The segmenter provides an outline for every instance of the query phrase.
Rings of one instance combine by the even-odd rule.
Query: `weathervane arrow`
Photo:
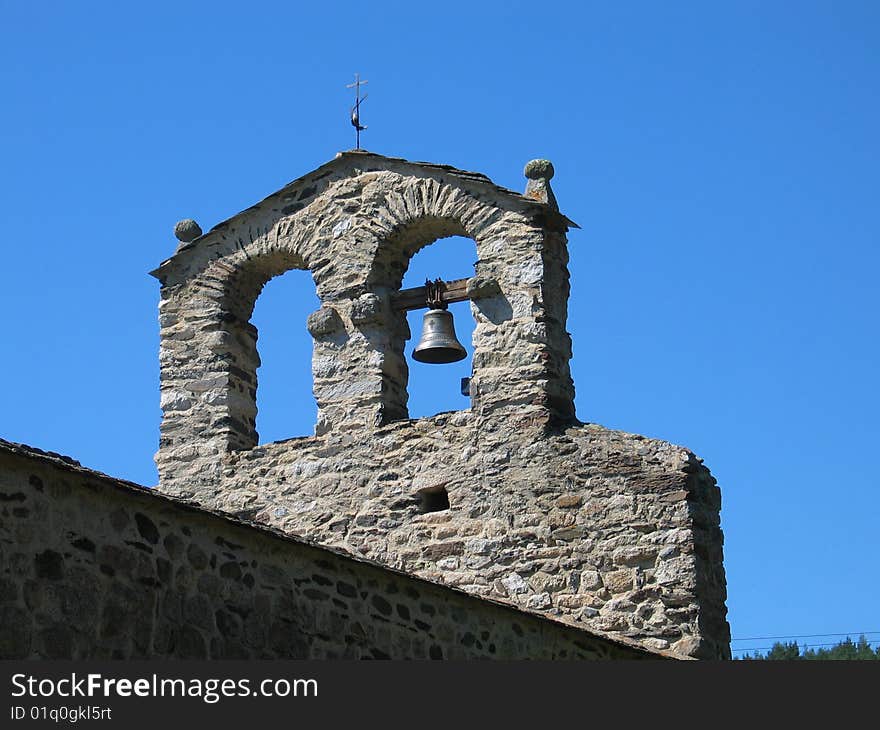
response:
[[[356,131],[356,149],[360,150],[360,132],[368,127],[360,124],[359,109],[362,102],[367,98],[366,93],[362,98],[360,95],[360,86],[369,82],[360,80],[358,73],[355,73],[355,83],[346,85],[346,88],[355,88],[355,103],[351,110],[350,120]]]

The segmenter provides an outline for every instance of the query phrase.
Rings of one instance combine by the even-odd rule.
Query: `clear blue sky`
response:
[[[173,223],[194,216],[205,230],[354,145],[347,117],[354,71],[368,79],[363,146],[374,152],[479,170],[508,188],[523,189],[522,166],[533,157],[549,157],[557,166],[554,187],[563,211],[583,228],[570,234],[572,363],[580,419],[685,444],[706,460],[721,485],[730,617],[734,637],[878,630],[878,490],[878,184],[880,176],[880,4],[872,2],[701,2],[185,3],[32,3],[0,1],[0,204],[3,232],[0,299],[5,326],[0,364],[0,437],[72,455],[87,466],[150,485],[158,433],[158,282],[146,274],[174,251]],[[315,307],[313,284],[301,271],[269,283],[253,317],[261,330],[260,430],[266,441],[309,432],[313,416],[304,316]],[[456,393],[465,366],[413,369],[413,410],[417,415],[464,406]],[[447,241],[420,254],[407,281],[467,275],[474,256],[471,241]],[[456,314],[463,341],[468,338],[467,309]]]

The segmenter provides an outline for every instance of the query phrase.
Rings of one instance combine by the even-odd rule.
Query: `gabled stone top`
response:
[[[188,253],[208,243],[214,233],[225,230],[247,215],[284,203],[291,209],[296,208],[297,201],[312,193],[309,188],[340,173],[355,174],[379,171],[394,171],[410,174],[442,175],[468,182],[499,198],[507,198],[512,206],[524,211],[530,211],[536,216],[544,216],[556,227],[564,231],[570,228],[581,228],[577,224],[558,212],[551,191],[550,204],[531,194],[521,194],[497,184],[482,173],[461,170],[449,165],[390,157],[362,150],[351,150],[338,153],[336,157],[312,171],[292,181],[255,204],[213,226],[209,231],[187,241],[182,241],[173,255],[149,273],[162,281],[164,272],[176,259],[185,259]],[[535,186],[535,178],[530,174],[535,162],[547,162],[542,160],[530,162],[526,169],[529,177],[529,189]],[[550,175],[540,184],[549,191],[549,179],[552,175],[552,166],[548,162]]]

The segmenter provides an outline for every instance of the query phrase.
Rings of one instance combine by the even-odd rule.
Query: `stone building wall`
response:
[[[164,413],[158,457],[160,490],[426,579],[596,630],[617,632],[650,647],[708,659],[729,657],[719,489],[698,458],[682,447],[580,423],[574,416],[574,389],[569,370],[567,220],[555,208],[549,163],[529,163],[527,197],[498,187],[482,175],[363,153],[346,153],[191,242],[153,272],[161,282],[161,400]],[[479,258],[468,286],[475,323],[471,409],[418,420],[407,419],[406,317],[392,305],[411,256],[422,247],[447,234],[473,237]],[[258,354],[256,329],[249,322],[254,303],[267,280],[293,267],[311,271],[322,306],[307,322],[314,339],[313,386],[318,408],[315,436],[261,445],[255,429]]]
[[[465,659],[480,658],[623,659],[663,658],[633,645],[519,611],[228,518],[82,468],[72,461],[0,440],[0,659],[45,658],[107,659],[144,658],[362,658]]]
[[[228,456],[225,477],[213,491],[200,493],[199,498],[216,509],[236,515],[477,595],[507,602],[549,617],[564,617],[591,629],[619,632],[652,647],[706,658],[727,657],[729,634],[724,612],[725,589],[718,518],[720,494],[712,476],[689,451],[663,442],[592,426],[575,426],[550,436],[515,418],[475,435],[469,412],[459,412],[379,427],[370,442],[357,442],[341,434],[279,442]],[[426,497],[442,488],[450,508],[424,513]]]

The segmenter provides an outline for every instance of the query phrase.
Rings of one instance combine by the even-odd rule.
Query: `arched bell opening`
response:
[[[317,404],[314,396],[312,372],[313,339],[306,327],[307,317],[321,305],[310,272],[303,270],[289,270],[267,281],[257,299],[249,322],[256,328],[259,365],[256,371],[256,425],[260,444],[302,436],[313,436],[317,417]]]
[[[469,385],[473,364],[473,334],[476,326],[469,301],[446,304],[456,341],[464,348],[464,356],[460,361],[439,363],[421,361],[413,355],[420,342],[429,340],[432,336],[426,332],[426,316],[430,310],[426,307],[408,311],[406,317],[410,335],[404,350],[408,371],[407,391],[409,418],[429,417],[442,412],[469,409],[471,404]],[[461,236],[449,236],[422,248],[411,257],[400,287],[406,289],[425,286],[426,280],[434,281],[439,278],[446,282],[474,277],[477,258],[476,244],[472,239]],[[441,317],[438,325],[442,328],[440,339],[446,334],[451,335],[449,317]],[[428,345],[428,350],[421,357],[431,360],[431,344],[437,345],[438,339],[434,338]],[[451,356],[440,352],[439,359],[444,360]]]
[[[248,258],[235,269],[218,261],[212,274],[222,281],[223,293],[219,299],[209,277],[204,278],[209,302],[216,300],[220,308],[210,315],[214,322],[206,327],[210,332],[201,344],[206,367],[218,376],[216,386],[202,394],[202,401],[209,406],[211,422],[225,438],[227,451],[249,450],[260,443],[292,437],[294,428],[302,435],[312,435],[314,427],[314,398],[310,387],[312,380],[308,370],[311,359],[311,348],[300,340],[284,343],[284,332],[295,332],[298,323],[305,324],[305,313],[316,306],[315,285],[303,259],[287,250],[276,250],[260,256]],[[291,416],[305,407],[310,426],[298,425]],[[296,391],[278,403],[277,395],[286,387]],[[284,356],[284,349],[299,350],[301,354]],[[304,379],[293,372],[298,366],[304,373]],[[260,417],[262,435],[258,434],[257,422]],[[258,414],[258,398],[264,414]]]

